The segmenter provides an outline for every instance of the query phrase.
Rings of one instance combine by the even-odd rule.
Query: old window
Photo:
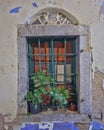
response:
[[[29,67],[29,85],[30,91],[33,87],[34,89],[34,86],[31,81],[31,76],[36,75],[34,74],[40,70],[47,70],[48,75],[49,75],[56,80],[56,82],[55,86],[63,86],[66,88],[70,87],[71,89],[72,87],[72,92],[71,99],[72,97],[72,102],[77,103],[76,94],[76,51],[75,38],[69,38],[64,36],[64,37],[43,37],[33,38],[28,39],[28,49]]]
[[[91,101],[92,96],[91,89],[91,79],[90,58],[90,52],[88,49],[88,27],[81,25],[75,25],[78,24],[77,20],[71,15],[65,11],[60,9],[44,9],[46,10],[41,10],[37,15],[28,20],[26,25],[18,25],[18,64],[19,62],[18,69],[18,113],[21,114],[27,113],[27,105],[25,101],[24,102],[24,97],[29,88],[29,79],[28,74],[33,75],[38,69],[46,67],[47,71],[48,69],[49,74],[55,77],[57,81],[57,84],[62,84],[66,87],[67,83],[72,85],[75,90],[75,95],[77,92],[77,100],[78,112],[82,113],[83,114],[89,114],[91,111],[92,99]],[[34,55],[33,61],[31,61],[32,57],[31,54]],[[28,58],[29,57],[30,62],[28,65]],[[60,73],[60,67],[62,71]],[[29,46],[29,50],[28,52],[28,48]],[[30,68],[29,72],[28,68]]]

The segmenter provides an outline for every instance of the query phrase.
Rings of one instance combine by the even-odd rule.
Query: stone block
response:
[[[93,113],[91,116],[92,119],[101,119],[101,113]]]

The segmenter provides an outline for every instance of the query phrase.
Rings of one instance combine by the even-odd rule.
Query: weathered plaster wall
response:
[[[6,116],[6,120],[9,121],[15,118],[17,111],[17,98],[18,78],[18,71],[17,50],[17,25],[19,24],[23,24],[33,15],[37,12],[44,8],[48,7],[52,7],[61,8],[67,11],[73,15],[78,20],[80,24],[84,24],[90,26],[91,37],[90,42],[89,42],[92,48],[93,60],[93,65],[92,67],[94,71],[96,66],[99,70],[99,74],[101,70],[103,73],[104,71],[104,62],[103,58],[104,52],[103,50],[104,46],[103,40],[104,42],[104,35],[103,37],[104,31],[104,1],[102,0],[34,0],[7,0],[9,1],[0,0],[0,105],[0,113],[2,113]],[[98,86],[97,77],[97,73],[95,78],[96,82],[95,84],[100,90],[102,86],[102,82],[103,78],[99,79],[101,84],[99,85]],[[96,100],[96,88],[94,88],[93,95],[93,103],[100,103],[94,100]],[[101,94],[100,93],[101,98],[104,98],[103,93],[101,89]],[[31,4],[34,3],[33,5]],[[10,10],[13,9],[15,10]]]
[[[93,81],[93,113],[96,113],[92,116],[95,116],[94,119],[95,117],[99,119],[100,117],[101,119],[101,115],[104,122],[104,90],[102,86],[104,77],[104,73],[99,71],[96,67],[95,75]]]

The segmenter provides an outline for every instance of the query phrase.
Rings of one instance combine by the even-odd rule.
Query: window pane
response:
[[[49,61],[49,43],[47,42],[43,42],[45,41],[41,42],[40,47],[40,54],[42,54],[45,56],[40,59],[44,60],[45,62],[48,61]],[[42,56],[43,55],[41,55],[41,56]]]
[[[71,64],[66,64],[66,81],[67,83],[71,83],[71,77],[72,79],[71,74]]]
[[[64,65],[56,65],[55,67],[57,76],[56,81],[59,82],[64,82]]]
[[[55,41],[54,46],[54,53],[56,54],[55,59],[56,62],[60,62],[64,61],[64,45],[61,41],[59,42],[60,41]]]

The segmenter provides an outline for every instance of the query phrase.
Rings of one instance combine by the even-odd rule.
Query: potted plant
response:
[[[55,81],[52,77],[47,74],[47,70],[41,70],[35,74],[36,75],[31,78],[33,80],[34,84],[34,88],[37,89],[35,88],[39,89],[37,88],[45,89],[46,92],[48,92],[44,94],[44,93],[41,94],[42,100],[42,104],[41,102],[42,109],[45,109],[43,110],[47,109],[47,108],[51,101],[50,92],[50,86],[54,84],[55,82]]]
[[[25,96],[25,100],[27,100],[29,105],[30,111],[32,114],[36,114],[40,112],[41,110],[41,103],[43,102],[42,95],[48,94],[47,93],[47,92],[45,88],[37,88],[32,91],[27,92],[27,95]]]
[[[51,98],[49,93],[42,95],[42,98],[43,100],[41,104],[42,108],[42,110],[47,110],[49,106],[49,105],[51,102]]]
[[[69,110],[72,111],[76,111],[77,110],[77,106],[75,102],[71,102],[69,106]]]
[[[74,92],[76,90],[72,89],[72,87],[73,86],[69,85],[66,87],[70,94],[70,97],[68,99],[68,109],[71,111],[76,111],[77,109],[77,104],[75,100],[76,98]]]
[[[66,106],[68,102],[68,100],[67,100],[70,96],[69,92],[66,88],[58,86],[59,87],[55,87],[51,88],[50,94],[52,98],[52,102],[54,106],[58,107],[62,107],[61,108]]]
[[[32,79],[34,83],[34,87],[37,88],[43,87],[47,89],[48,89],[49,86],[50,88],[50,84],[54,84],[55,82],[55,81],[52,77],[47,74],[47,70],[41,70],[34,75],[36,76],[32,76],[31,80]]]
[[[48,77],[47,72],[46,70],[42,70],[38,72],[34,75],[36,76],[32,76],[31,80],[32,79],[34,83],[34,89],[28,92],[27,93],[25,97],[25,100],[29,101],[28,102],[31,113],[34,114],[39,112],[42,110],[39,108],[42,108],[42,106],[47,106],[50,102],[51,98],[50,97],[50,84],[53,84],[55,82],[54,79],[52,79],[49,75]],[[32,109],[33,108],[35,109]]]

